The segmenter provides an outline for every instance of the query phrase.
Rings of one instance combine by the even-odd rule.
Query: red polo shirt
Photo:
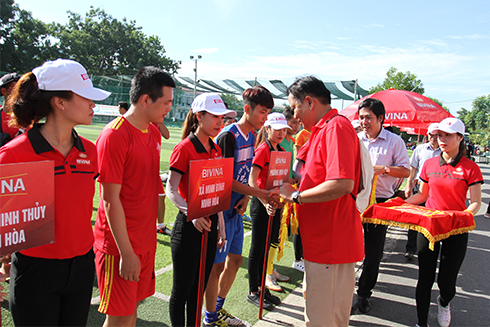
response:
[[[136,128],[123,117],[118,117],[107,125],[102,130],[97,141],[97,151],[100,175],[97,181],[107,183],[112,183],[121,185],[120,197],[126,218],[127,232],[135,254],[141,254],[156,248],[156,239],[155,226],[158,213],[158,194],[161,189],[161,180],[159,176],[161,141],[160,131],[152,124],[145,130],[140,130]],[[102,198],[99,205],[94,232],[95,236],[94,246],[100,251],[112,255],[120,255],[108,223]]]
[[[479,183],[483,184],[483,177],[480,169],[477,164],[465,157],[457,158],[448,165],[441,155],[430,159],[424,162],[420,176],[421,180],[429,185],[429,196],[425,206],[429,208],[443,210],[455,210],[462,211],[467,209],[466,200],[469,186]]]
[[[41,161],[50,160],[54,161],[55,185],[55,243],[45,245],[21,251],[22,254],[34,257],[53,259],[65,259],[86,254],[92,248],[94,240],[91,221],[95,188],[95,179],[97,175],[97,158],[95,145],[87,139],[80,137],[73,131],[75,141],[73,146],[66,158],[49,144],[39,131],[40,124],[36,124],[32,129],[13,140],[0,149],[0,164]]]
[[[213,142],[211,138],[209,138],[209,143],[211,147],[211,151],[209,154],[197,137],[191,132],[189,136],[176,145],[170,157],[169,169],[174,171],[182,175],[178,189],[179,193],[186,202],[188,197],[189,177],[188,170],[189,172],[189,162],[192,160],[217,159],[223,158],[220,147]]]
[[[9,133],[12,140],[15,137],[19,131],[19,129],[18,128],[9,126],[9,123],[11,119],[11,115],[1,110],[1,116],[2,132],[5,133]],[[1,105],[0,107],[1,109]]]
[[[364,256],[364,245],[361,219],[354,199],[350,193],[335,200],[317,203],[309,203],[298,206],[298,217],[303,246],[304,258],[309,261],[325,264],[340,264],[360,261]],[[355,180],[353,189],[357,191],[360,178],[360,153],[359,140],[350,122],[344,116],[339,116],[337,110],[332,109],[313,127],[309,147],[308,155],[304,168],[304,174],[300,186],[301,191],[312,188],[328,180],[345,179]]]

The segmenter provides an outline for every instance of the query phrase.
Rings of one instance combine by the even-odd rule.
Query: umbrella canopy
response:
[[[371,94],[353,103],[341,111],[340,113],[351,120],[358,119],[358,107],[361,101],[367,98],[374,98],[380,100],[384,105],[386,112],[384,126],[395,126],[411,134],[417,134],[426,135],[428,127],[431,123],[437,123],[446,118],[453,116],[439,105],[430,99],[417,93],[403,90],[398,90],[390,89]]]

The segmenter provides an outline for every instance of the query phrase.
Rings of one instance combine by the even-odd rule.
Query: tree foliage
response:
[[[118,20],[108,14],[102,9],[91,7],[85,16],[69,11],[68,16],[69,20],[67,24],[51,23],[47,24],[33,18],[31,13],[21,9],[11,0],[2,0],[2,16],[0,22],[0,42],[2,52],[1,71],[11,71],[26,72],[48,60],[63,58],[73,59],[84,65],[89,74],[110,76],[123,75],[132,75],[144,66],[156,66],[174,74],[179,67],[177,62],[165,56],[165,50],[158,36],[148,36],[143,33],[141,27],[136,26],[136,22],[125,18]]]
[[[490,139],[490,129],[489,125],[490,121],[490,93],[489,95],[477,97],[472,104],[472,110],[468,110],[463,108],[457,112],[458,118],[464,122],[467,129],[470,133],[470,138],[474,143],[484,145],[489,145]]]
[[[426,97],[428,98],[435,102],[436,103],[440,106],[445,110],[450,113],[450,109],[447,107],[443,105],[442,101],[439,100],[435,98],[430,97]]]
[[[423,94],[425,90],[421,81],[417,76],[408,71],[404,73],[398,71],[396,67],[391,67],[386,74],[387,76],[383,82],[371,88],[369,92],[372,94],[379,91],[386,90],[393,88],[393,89],[410,91],[418,93]]]
[[[13,0],[1,1],[0,39],[1,55],[0,70],[10,72],[14,72],[24,73],[41,64],[51,58],[58,56],[58,52],[52,38],[49,25],[39,20],[33,18],[31,12],[19,9],[18,5],[12,2]]]
[[[239,99],[236,95],[223,93],[220,95],[223,101],[227,104],[229,109],[236,111],[237,113],[242,112],[243,112],[243,101]]]

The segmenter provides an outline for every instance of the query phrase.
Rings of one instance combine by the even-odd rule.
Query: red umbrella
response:
[[[341,111],[340,113],[351,120],[358,119],[358,108],[359,104],[363,99],[370,98],[374,98],[380,100],[384,105],[386,111],[386,115],[384,125],[387,126],[392,125],[398,127],[403,131],[413,134],[417,134],[426,135],[429,124],[439,122],[445,118],[453,116],[439,105],[430,99],[417,93],[408,91],[400,90],[390,89],[371,94],[353,103]]]

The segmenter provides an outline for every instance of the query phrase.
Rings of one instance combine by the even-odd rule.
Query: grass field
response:
[[[157,239],[157,249],[155,269],[157,273],[156,286],[156,294],[142,302],[138,312],[137,326],[170,326],[168,307],[168,299],[171,293],[172,283],[172,277],[170,243],[170,237],[158,234]],[[248,234],[245,238],[243,251],[244,261],[238,273],[234,284],[227,297],[225,308],[237,316],[253,324],[258,320],[258,308],[245,301],[248,290],[247,262],[251,238]],[[292,242],[290,240],[289,247],[284,250],[284,257],[275,265],[279,272],[290,277],[290,282],[281,284],[285,290],[281,293],[274,293],[283,299],[302,282],[303,274],[290,267],[294,257]],[[161,162],[160,167],[161,171],[167,171],[169,166],[169,160],[171,152],[176,144],[181,140],[181,128],[169,128],[171,135],[169,140],[162,140]],[[99,293],[96,280],[94,281],[93,298],[88,321],[88,326],[102,326],[105,316],[97,311]],[[95,142],[104,124],[94,124],[90,126],[80,126],[76,128],[79,134]],[[171,229],[177,213],[176,207],[166,198],[166,207],[165,221]],[[8,300],[1,302],[2,320],[1,326],[14,326],[8,308]],[[96,210],[99,204],[98,184],[94,200],[94,209],[91,223],[95,223]],[[244,222],[246,234],[251,228],[250,222]],[[0,283],[4,288],[8,291],[8,283]]]

